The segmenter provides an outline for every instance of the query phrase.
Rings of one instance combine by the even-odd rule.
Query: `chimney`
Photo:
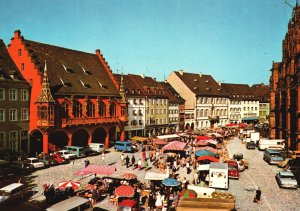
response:
[[[184,72],[181,68],[181,70],[179,70],[179,74],[182,75],[184,74]]]
[[[222,84],[221,81],[218,82],[219,86],[223,85]]]
[[[20,38],[21,35],[21,31],[19,30],[15,30],[14,33],[14,37],[16,38]]]
[[[202,72],[200,72],[199,75],[199,77],[202,77]]]
[[[145,75],[143,74],[139,75],[144,79],[145,79]]]

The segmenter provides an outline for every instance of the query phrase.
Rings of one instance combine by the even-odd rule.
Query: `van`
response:
[[[284,160],[282,156],[280,151],[270,149],[266,149],[263,156],[263,160],[267,162],[269,164],[277,164],[283,161]]]
[[[227,189],[227,191],[229,187],[229,183],[228,176],[229,178],[228,171],[228,164],[226,163],[211,162],[209,166],[209,188],[214,188]]]
[[[133,146],[132,148],[132,143],[128,141],[116,141],[114,145],[115,151],[120,151],[129,152],[133,152],[134,150]]]
[[[89,199],[78,196],[74,196],[53,205],[46,209],[46,211],[63,211],[61,210],[68,211],[80,211],[93,210],[92,205]]]
[[[258,149],[261,150],[269,149],[284,150],[285,148],[285,140],[281,139],[260,139],[258,143]]]
[[[104,144],[98,143],[90,143],[88,144],[91,149],[99,153],[102,153],[104,150]]]
[[[65,146],[64,149],[65,150],[69,151],[71,154],[75,154],[77,158],[78,157],[85,157],[85,151],[83,147],[75,146]]]

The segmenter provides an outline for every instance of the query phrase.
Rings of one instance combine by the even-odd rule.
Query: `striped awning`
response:
[[[179,151],[183,151],[185,149],[186,143],[178,141],[174,141],[172,142],[171,142],[165,146],[164,145],[163,150],[168,150]]]

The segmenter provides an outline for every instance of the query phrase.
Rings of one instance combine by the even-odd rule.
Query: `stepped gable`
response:
[[[214,79],[211,75],[200,74],[190,73],[180,73],[180,71],[175,71],[175,73],[191,91],[197,95],[204,96],[206,96],[227,97],[228,93],[224,90],[222,88]]]
[[[254,94],[249,85],[245,84],[238,84],[226,83],[222,83],[222,88],[229,93],[231,98],[233,98],[243,100],[257,100],[257,99]]]
[[[107,64],[103,64],[99,59],[97,55],[93,54],[69,49],[24,39],[23,42],[31,57],[42,75],[42,72],[44,60],[47,60],[49,84],[53,95],[59,95],[70,94],[79,95],[92,95],[111,96],[120,97],[119,91],[106,70]]]
[[[0,39],[0,77],[2,80],[18,82],[18,83],[27,84],[27,83],[23,77],[22,76],[17,67],[10,56],[4,43],[2,39]]]

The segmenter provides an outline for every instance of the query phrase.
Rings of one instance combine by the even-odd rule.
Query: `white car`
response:
[[[61,157],[65,158],[63,159],[69,160],[76,159],[76,155],[69,152],[70,151],[64,150],[59,150],[61,151],[57,151],[56,153],[61,155]]]
[[[295,178],[294,174],[290,171],[289,170],[287,171],[282,171],[277,173],[275,177],[277,181],[280,188],[292,188],[296,189],[298,188],[298,184],[296,179]]]
[[[27,158],[28,161],[30,165],[32,165],[35,169],[44,168],[45,166],[46,165],[37,158],[31,157],[33,158]]]

